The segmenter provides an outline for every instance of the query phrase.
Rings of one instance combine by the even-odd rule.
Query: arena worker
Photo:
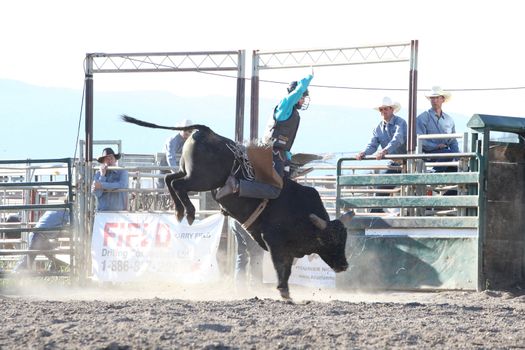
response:
[[[52,250],[58,248],[58,243],[55,239],[59,236],[59,231],[37,231],[29,233],[28,246],[28,250]],[[70,220],[69,210],[65,209],[58,209],[54,210],[47,210],[40,218],[34,228],[57,228],[62,227],[68,224]],[[15,273],[19,273],[30,270],[33,265],[36,255],[24,255],[18,262],[13,271]],[[51,261],[50,270],[54,271],[58,271],[63,267],[67,266],[66,263],[56,258],[54,254],[43,254]],[[67,203],[67,198],[62,199]]]
[[[92,192],[95,196],[97,200],[97,211],[120,211],[127,210],[128,206],[128,192],[116,191],[120,189],[127,189],[129,186],[128,173],[126,170],[116,169],[108,169],[108,167],[117,166],[117,162],[121,155],[114,152],[112,148],[106,148],[102,151],[102,155],[97,160],[100,164],[99,170],[95,173],[92,186]]]
[[[394,102],[390,97],[384,97],[379,105],[375,109],[381,114],[381,120],[377,126],[372,130],[372,136],[364,151],[360,152],[355,156],[357,160],[361,160],[367,155],[375,154],[377,160],[383,159],[386,154],[407,154],[407,124],[405,120],[394,114],[400,111],[401,106],[398,102]],[[393,173],[399,173],[401,164],[391,160],[388,165],[395,168],[382,171],[382,173],[388,174]],[[396,186],[388,185],[378,186],[378,189],[392,189]],[[372,209],[371,212],[380,213],[385,211],[380,208],[376,209]],[[388,193],[382,193],[378,192],[375,196],[388,196]],[[378,150],[379,146],[382,149]]]
[[[230,217],[228,222],[231,231],[234,235],[237,246],[234,277],[235,285],[239,290],[246,288],[257,288],[262,286],[263,280],[263,257],[264,251],[259,245],[242,226],[241,223]]]
[[[166,141],[164,145],[165,158],[163,157],[159,165],[164,166],[170,166],[173,173],[179,171],[179,164],[180,158],[185,141],[188,139],[192,132],[191,130],[187,131],[180,130],[174,135],[170,136]],[[182,127],[189,126],[193,124],[191,120],[186,119],[175,125],[178,127]],[[164,178],[158,178],[156,184],[156,188],[164,188],[165,184]],[[159,173],[164,174],[169,173],[169,171],[164,171],[164,170]]]

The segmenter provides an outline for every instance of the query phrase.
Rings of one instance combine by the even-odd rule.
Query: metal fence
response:
[[[0,184],[0,257],[3,271],[8,271],[20,259],[27,255],[38,258],[37,263],[29,267],[31,273],[43,275],[69,275],[73,276],[77,274],[76,253],[75,249],[78,238],[75,233],[74,204],[75,193],[74,188],[73,161],[69,158],[57,159],[25,160],[0,160],[0,174],[2,180]],[[50,228],[35,228],[40,218],[47,210],[67,209],[69,217],[69,224]],[[29,249],[29,239],[31,232],[35,233],[53,231],[57,241],[58,249],[48,250],[41,250]],[[61,258],[69,263],[70,268],[65,270],[55,270],[51,271],[46,259],[40,258],[43,254]],[[40,265],[39,261],[45,262]]]
[[[386,213],[401,217],[423,217],[437,213],[428,213],[427,208],[454,208],[446,222],[455,221],[474,226],[477,219],[478,191],[479,174],[477,170],[476,152],[447,155],[459,158],[453,165],[457,166],[463,171],[456,173],[427,173],[427,168],[424,164],[426,159],[443,155],[420,155],[386,156],[390,159],[402,162],[401,174],[378,174],[393,167],[382,163],[366,161],[354,162],[355,158],[341,158],[336,165],[313,162],[314,172],[295,179],[299,183],[316,188],[319,192],[326,208],[332,218],[338,217],[344,209],[352,208],[358,210],[358,215],[367,216],[372,208],[398,208],[397,212]],[[92,177],[96,167],[87,169],[82,158],[75,163],[70,159],[1,161],[0,186],[1,213],[6,213],[1,219],[5,222],[9,213],[22,212],[23,224],[2,223],[2,244],[16,243],[16,249],[2,249],[0,258],[10,257],[17,258],[24,254],[42,254],[27,250],[27,238],[43,210],[64,207],[69,208],[72,216],[71,225],[65,233],[65,245],[71,264],[70,273],[78,279],[88,278],[90,271],[90,247],[93,218],[95,214],[93,197],[90,190]],[[172,200],[166,188],[159,186],[158,182],[171,168],[159,165],[162,154],[123,154],[118,166],[112,169],[126,169],[129,174],[129,188],[120,190],[129,193],[128,212],[173,212],[174,208]],[[219,212],[219,208],[209,192],[189,194],[197,210],[198,220]],[[225,232],[228,251],[227,255],[233,257],[234,244],[229,232]],[[440,196],[442,192],[451,186],[458,190],[458,196]],[[21,233],[17,241],[9,241],[5,233]],[[62,205],[57,202],[60,195],[67,195],[68,203]],[[377,188],[381,185],[393,187],[389,189]],[[120,149],[119,141],[111,141]],[[469,171],[463,172],[467,163]],[[438,222],[443,219],[428,219]],[[379,192],[386,196],[376,196]]]

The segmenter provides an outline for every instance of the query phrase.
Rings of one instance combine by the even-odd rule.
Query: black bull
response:
[[[331,221],[318,193],[314,188],[303,186],[291,180],[285,180],[280,196],[274,200],[269,201],[261,215],[249,226],[248,231],[263,249],[269,251],[278,279],[278,289],[283,298],[289,298],[288,280],[290,276],[293,260],[315,252],[336,272],[345,271],[348,266],[345,254],[347,234],[344,222],[352,218],[353,212],[347,213],[338,220]],[[234,155],[228,146],[235,147],[234,141],[216,134],[209,127],[202,125],[194,125],[183,127],[174,127],[160,126],[123,115],[122,119],[126,122],[152,128],[175,130],[196,130],[184,144],[178,172],[166,175],[166,184],[174,201],[177,219],[181,222],[185,212],[189,225],[193,223],[195,216],[195,209],[188,197],[188,191],[212,191],[215,199],[215,190],[223,185],[230,174],[236,161]],[[241,223],[246,222],[261,203],[261,199],[245,198],[235,195],[230,195],[222,198],[219,202],[224,211]]]

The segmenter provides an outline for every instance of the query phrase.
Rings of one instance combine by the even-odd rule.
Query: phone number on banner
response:
[[[101,260],[101,267],[102,271],[123,272],[131,271],[138,272],[141,266],[141,262],[137,260],[132,261],[126,260]]]

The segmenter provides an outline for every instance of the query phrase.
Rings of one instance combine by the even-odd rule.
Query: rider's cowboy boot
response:
[[[220,199],[228,195],[235,193],[239,191],[239,184],[238,180],[234,177],[233,176],[229,176],[226,182],[216,193],[216,199]]]

